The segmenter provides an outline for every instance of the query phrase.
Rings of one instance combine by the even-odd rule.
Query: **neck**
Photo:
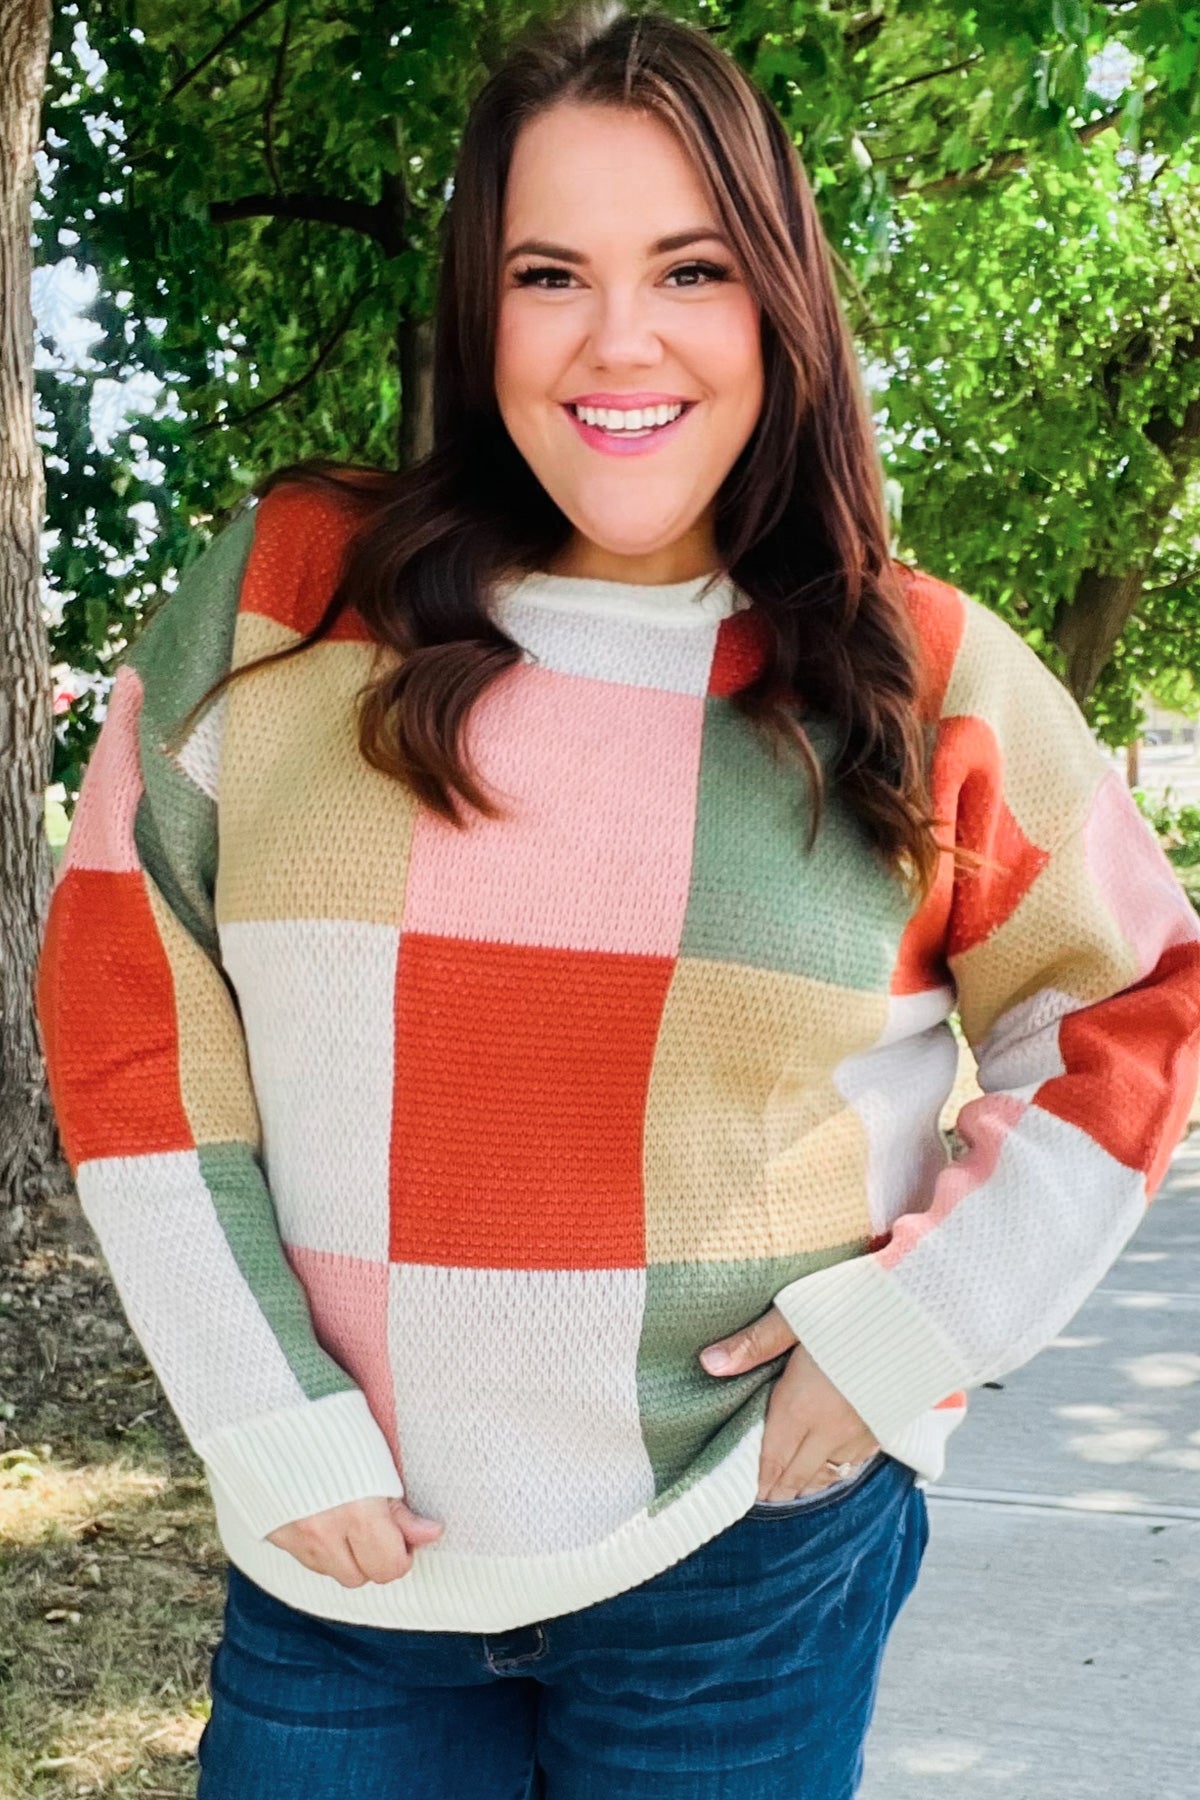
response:
[[[664,586],[697,579],[711,574],[718,568],[719,560],[710,532],[698,527],[674,543],[645,554],[623,555],[586,539],[578,531],[546,566],[546,572],[569,577],[609,581],[638,586]]]

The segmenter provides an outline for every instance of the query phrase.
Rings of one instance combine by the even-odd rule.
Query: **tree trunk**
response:
[[[33,1009],[33,980],[53,868],[45,831],[45,795],[54,743],[49,650],[40,594],[41,538],[45,512],[45,475],[33,426],[32,210],[51,26],[51,0],[0,0],[0,641],[4,647],[0,666],[0,1248],[8,1248],[31,1231],[39,1203],[70,1189],[51,1110]]]
[[[1140,739],[1135,737],[1126,744],[1126,773],[1127,785],[1131,791],[1140,786]]]
[[[1082,702],[1091,694],[1140,598],[1145,579],[1145,569],[1140,566],[1118,575],[1103,574],[1092,568],[1083,573],[1069,607],[1063,609],[1056,621],[1054,636],[1066,659],[1066,684],[1077,701]]]
[[[433,440],[433,319],[415,319],[407,314],[400,319],[397,336],[401,394],[401,415],[399,428],[398,459],[399,467],[408,468],[429,453]]]

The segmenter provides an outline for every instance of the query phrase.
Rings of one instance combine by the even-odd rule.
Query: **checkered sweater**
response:
[[[222,669],[297,640],[324,608],[350,528],[340,504],[287,484],[240,513],[206,548],[121,660],[52,895],[36,993],[52,1094],[77,1189],[138,1337],[206,1471],[229,1559],[277,1597],[317,1615],[390,1627],[491,1631],[576,1609],[645,1581],[734,1522],[754,1503],[764,1415],[779,1361],[729,1379],[708,1375],[697,1352],[776,1305],[885,1450],[935,1480],[972,1388],[1022,1365],[1063,1329],[1134,1233],[1184,1125],[1198,1076],[1200,929],[1175,877],[1067,694],[1006,624],[944,580],[911,576],[937,814],[979,863],[956,874],[948,855],[929,898],[915,910],[835,794],[811,851],[801,766],[773,758],[730,701],[763,656],[762,616],[728,580],[702,600],[700,579],[655,588],[540,574],[500,586],[495,614],[524,651],[470,714],[470,750],[508,816],[455,828],[358,755],[353,706],[376,649],[353,610],[321,645],[232,685],[169,755],[170,730]],[[397,1581],[348,1589],[267,1541],[282,1523],[372,1494],[402,1496],[446,1527]],[[982,1095],[961,1112],[953,1157],[937,1128],[956,1070],[953,1011],[978,1057]]]

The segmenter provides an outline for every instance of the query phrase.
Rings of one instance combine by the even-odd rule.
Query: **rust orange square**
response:
[[[175,993],[170,965],[154,922],[141,873],[70,868],[52,898],[38,970],[38,1012],[53,1078],[52,1097],[65,1151],[73,1168],[91,1158],[159,1153],[194,1148],[194,1140],[181,1097]]]
[[[673,958],[554,948],[408,933],[402,936],[397,966],[395,1082],[391,1150],[391,1260],[457,1266],[519,1269],[644,1267],[643,1121],[657,1034],[673,965]]]

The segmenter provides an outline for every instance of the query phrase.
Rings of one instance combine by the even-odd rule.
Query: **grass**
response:
[[[1,1800],[48,1800],[92,1794],[114,1800],[193,1795],[195,1746],[208,1713],[208,1664],[220,1632],[225,1569],[201,1467],[185,1442],[129,1329],[86,1226],[64,1213],[33,1256],[3,1274],[0,1308],[0,1792]]]

